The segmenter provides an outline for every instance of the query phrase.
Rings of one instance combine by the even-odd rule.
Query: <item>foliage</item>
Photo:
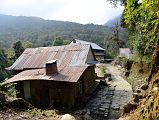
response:
[[[4,69],[6,68],[8,64],[7,55],[6,56],[5,52],[3,48],[0,48],[0,82],[3,82],[4,79],[10,75],[10,73]]]
[[[14,60],[15,60],[23,53],[24,49],[21,42],[20,41],[16,41],[18,42],[14,43],[13,47],[15,52]]]
[[[114,59],[117,55],[115,51],[106,51],[106,58],[110,59]]]
[[[117,3],[118,5],[120,2],[121,5],[125,4],[125,0],[105,0],[108,2],[114,5],[114,7],[117,7]]]
[[[53,45],[55,46],[59,46],[68,44],[72,41],[66,40],[65,41],[62,37],[58,36],[60,37],[57,37],[54,41]]]
[[[85,40],[89,42],[93,42],[98,44],[99,45],[104,48],[106,48],[106,44],[103,43],[106,42],[109,46],[108,50],[113,50],[115,45],[112,44],[116,43],[113,40],[114,33],[111,27],[101,25],[87,24],[86,25],[75,23],[69,22],[55,21],[51,20],[37,19],[30,17],[24,17],[20,16],[18,17],[6,15],[1,15],[0,18],[0,38],[4,47],[7,48],[11,47],[15,42],[19,41],[23,42],[22,43],[23,48],[27,48],[24,45],[24,44],[26,40],[32,43],[32,47],[50,46],[54,45],[63,44],[67,44],[71,41],[69,40],[78,39]],[[119,33],[119,39],[123,41],[125,43],[127,40],[127,35],[126,33],[122,28]],[[56,39],[58,38],[62,38],[62,40]]]
[[[28,48],[32,48],[33,46],[32,42],[28,41],[22,41],[22,46],[24,49]]]
[[[141,2],[140,4],[138,0],[126,0],[126,3],[124,13],[124,22],[123,26],[127,28],[128,28],[130,35],[130,44],[133,50],[135,58],[138,58],[140,59],[135,59],[135,61],[140,62],[150,62],[152,53],[154,51],[156,44],[157,40],[157,36],[159,25],[159,21],[157,17],[158,3],[158,1],[156,0],[142,0],[142,4]],[[145,58],[147,59],[144,59]]]
[[[100,74],[101,76],[105,76],[106,72],[106,68],[102,65],[101,64],[99,68],[100,70]]]
[[[123,15],[122,14],[117,17],[108,21],[105,25],[110,26],[112,30],[112,35],[107,35],[104,39],[102,46],[104,46],[104,47],[106,50],[106,56],[109,58],[113,58],[117,56],[119,52],[119,48],[127,48],[129,44],[128,40],[124,40],[123,42],[123,38],[119,37],[121,36],[121,33],[126,33],[124,34],[124,38],[125,38],[129,39],[128,38],[127,30],[121,27],[121,22],[120,24],[121,20],[119,19],[121,19]]]
[[[5,84],[1,83],[0,86],[0,91],[4,91],[2,92],[9,96],[14,97],[16,97],[16,91],[14,87],[14,84],[12,83]],[[5,82],[7,80],[6,78]]]
[[[108,1],[114,5],[116,5],[119,3],[121,3],[125,8],[121,22],[122,26],[128,29],[129,31],[129,44],[133,51],[135,59],[133,59],[137,62],[145,62],[147,63],[151,61],[151,57],[150,57],[156,45],[157,39],[157,35],[159,26],[159,22],[158,18],[159,14],[159,10],[158,6],[159,2],[158,0],[141,0],[143,1],[135,0],[106,0]]]

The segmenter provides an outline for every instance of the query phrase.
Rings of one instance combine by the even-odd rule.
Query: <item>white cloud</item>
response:
[[[1,0],[0,9],[0,13],[3,14],[19,15],[28,16],[36,16],[44,18],[49,19],[59,20],[76,22],[83,23],[87,23],[104,24],[107,20],[116,16],[122,13],[123,8],[121,7],[117,8],[112,8],[112,6],[104,0]]]

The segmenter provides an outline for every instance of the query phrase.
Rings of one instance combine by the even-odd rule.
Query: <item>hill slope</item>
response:
[[[94,42],[102,46],[104,38],[106,38],[109,34],[109,36],[113,36],[113,33],[112,28],[110,28],[106,26],[90,24],[83,25],[83,24],[69,22],[59,21],[49,20],[45,20],[41,18],[34,17],[16,16],[4,15],[0,15],[0,40],[5,47],[9,47],[15,42],[19,40],[22,41],[26,40],[32,42],[34,47],[43,46],[47,46],[52,45],[54,39],[59,36],[66,40],[71,40],[76,38],[79,39],[88,40],[86,41]],[[125,33],[121,31],[120,35],[120,38],[124,41],[126,41],[127,37]]]
[[[110,27],[115,27],[116,23],[118,22],[120,25],[120,19],[122,15],[121,13],[120,15],[114,18],[107,21],[104,25]]]

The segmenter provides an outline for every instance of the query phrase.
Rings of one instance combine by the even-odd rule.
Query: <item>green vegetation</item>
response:
[[[14,42],[13,46],[15,54],[14,59],[15,60],[23,53],[24,49],[21,42],[19,41],[15,43]]]
[[[99,66],[100,72],[100,76],[104,77],[106,73],[106,68],[102,65]]]
[[[150,62],[152,53],[154,50],[156,46],[158,29],[159,23],[159,21],[157,17],[158,1],[156,0],[142,0],[142,4],[137,1],[139,0],[127,0],[125,5],[124,18],[124,22],[123,26],[127,27],[129,30],[130,34],[130,45],[132,48],[134,53],[134,57],[139,59],[133,59],[136,60],[138,62]]]
[[[4,91],[2,92],[4,93],[8,96],[15,98],[16,96],[16,91],[14,87],[14,84],[13,83],[5,84],[0,83],[0,91]],[[6,80],[7,80],[7,79],[6,78]]]
[[[5,51],[1,46],[0,49],[0,82],[1,82],[11,74],[7,71],[4,69],[7,67],[9,60],[7,58],[7,54],[6,56]]]
[[[151,56],[156,46],[157,42],[157,36],[159,25],[158,14],[159,16],[158,7],[158,0],[142,0],[142,3],[139,2],[139,0],[106,0],[109,1],[115,5],[118,3],[121,3],[125,8],[124,12],[122,16],[121,25],[128,30],[129,34],[129,45],[132,49],[134,54],[134,60],[135,62],[144,63],[150,63],[151,61]]]
[[[67,45],[68,44],[72,41],[68,40],[64,40],[62,37],[58,37],[54,40],[53,45],[56,46]]]
[[[133,50],[134,56],[133,61],[134,59],[134,62],[128,81],[132,83],[133,87],[135,87],[141,83],[146,82],[148,83],[149,87],[147,91],[143,91],[147,94],[143,98],[142,103],[141,101],[139,107],[134,114],[128,114],[131,115],[129,119],[138,120],[158,120],[159,118],[159,88],[158,90],[159,83],[158,79],[159,71],[159,61],[158,63],[159,57],[159,26],[159,1],[157,0],[141,0],[143,1],[135,0],[113,0],[113,3],[116,4],[116,2],[121,2],[125,7],[125,9],[123,15],[122,21],[121,21],[123,26],[128,29],[129,33],[129,40],[130,46]],[[147,81],[143,80],[144,76],[148,78]],[[151,66],[151,70],[150,68],[149,66]]]
[[[74,39],[79,39],[97,43],[97,44],[106,49],[106,52],[109,53],[110,51],[114,51],[114,47],[116,43],[114,40],[114,31],[112,27],[103,26],[103,25],[86,24],[86,25],[75,23],[70,22],[66,22],[50,20],[46,20],[39,18],[39,19],[32,17],[20,17],[5,15],[0,15],[0,40],[5,48],[9,48],[12,47],[15,42],[20,41],[24,44],[23,41],[27,41],[32,43],[31,47],[40,47],[44,46],[61,45],[67,44]],[[124,29],[120,29],[119,32],[119,38],[125,46],[126,45],[128,36],[126,31]],[[22,46],[25,48],[27,47]]]
[[[32,45],[32,43],[28,41],[22,41],[24,42],[16,41],[18,42],[14,43],[13,47],[9,48],[2,48],[4,47],[0,46],[0,60],[1,61],[0,64],[0,82],[4,82],[3,81],[11,76],[12,73],[13,75],[12,71],[8,71],[4,68],[6,68],[13,64],[14,61],[21,55],[25,48],[33,46]],[[2,88],[1,86],[0,89]]]

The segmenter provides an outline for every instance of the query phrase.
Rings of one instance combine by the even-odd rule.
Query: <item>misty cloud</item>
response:
[[[0,14],[4,14],[15,15],[20,16],[18,15],[29,16],[35,16],[47,19],[54,20],[59,20],[75,22],[86,24],[87,23],[103,24],[108,20],[122,13],[123,9],[120,5],[118,8],[112,8],[112,6],[104,0],[1,0],[0,9]]]

